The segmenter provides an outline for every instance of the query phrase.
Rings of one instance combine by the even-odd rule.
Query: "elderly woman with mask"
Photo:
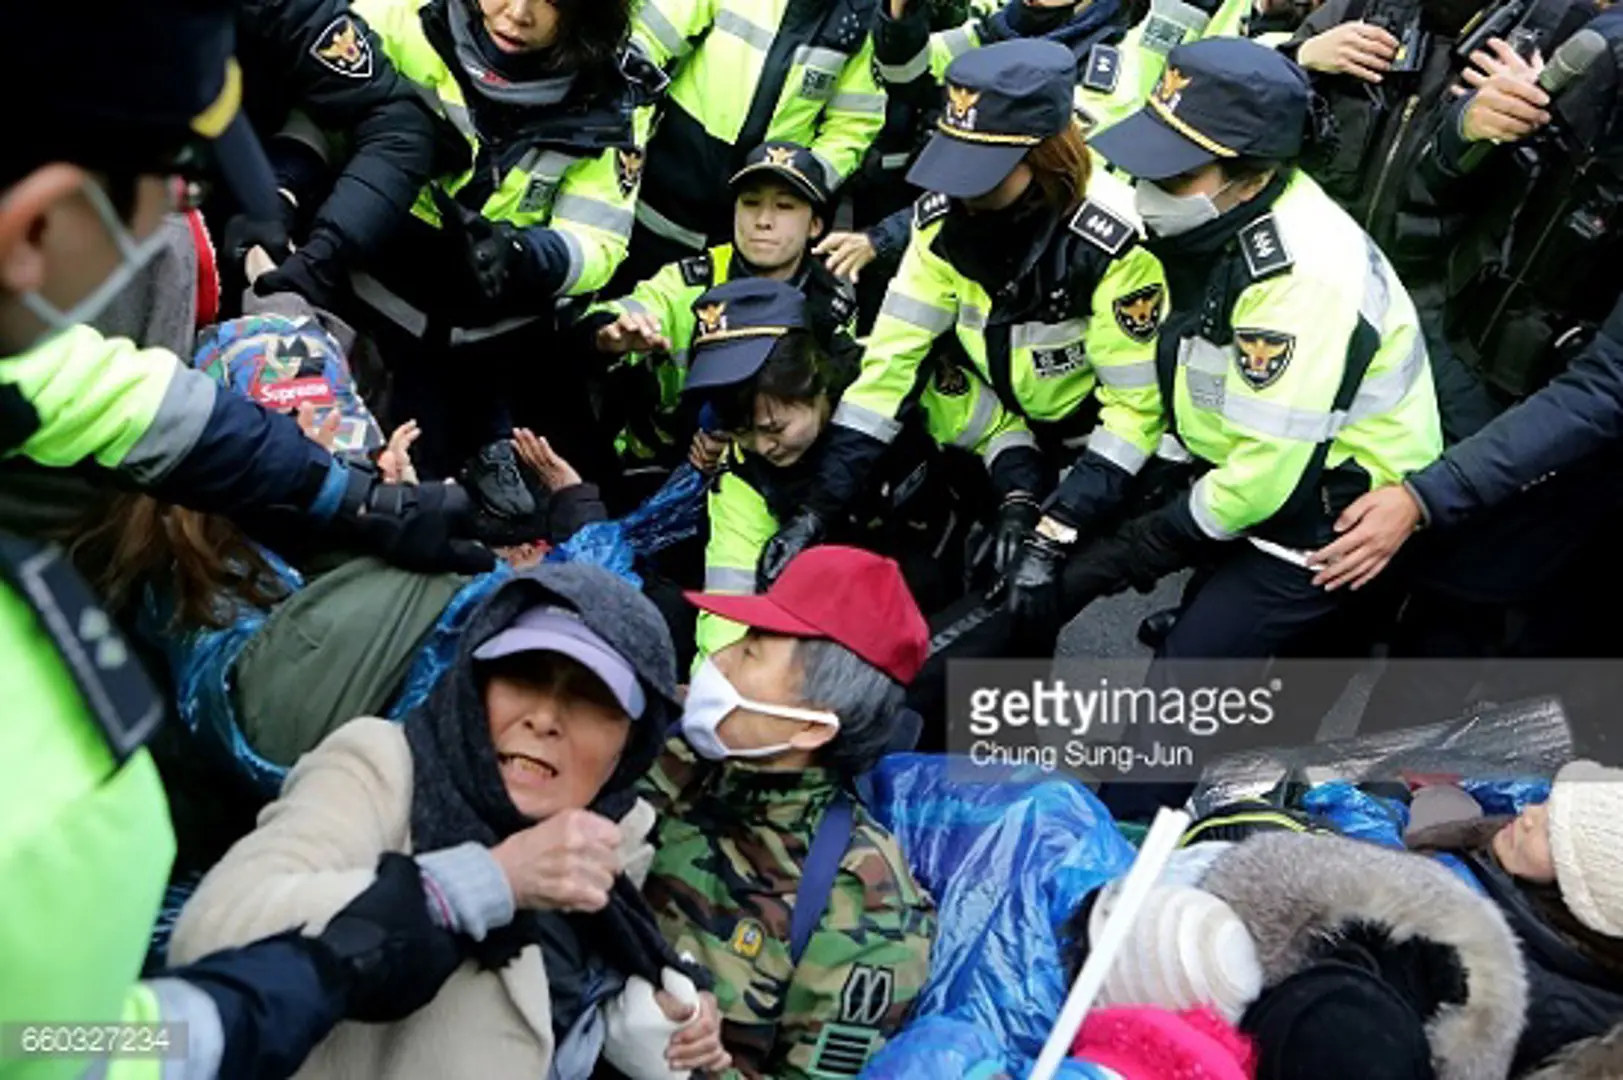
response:
[[[674,706],[674,654],[658,611],[632,587],[598,567],[546,564],[499,587],[470,620],[455,667],[402,726],[364,717],[339,728],[294,767],[279,799],[204,880],[177,922],[171,952],[187,958],[295,927],[317,928],[368,884],[382,852],[415,853],[433,916],[468,938],[468,957],[431,1003],[404,1021],[387,1025],[342,1024],[311,1056],[300,1076],[389,1078],[483,1074],[553,1080],[586,1080],[602,1057],[633,1079],[668,1080],[694,1069],[726,1068],[713,997],[699,991],[666,941],[633,882],[646,870],[651,813],[632,786],[654,761]]]
[[[655,858],[644,891],[668,940],[715,972],[725,1046],[742,1077],[857,1076],[872,1053],[901,1026],[926,979],[935,918],[931,899],[914,880],[894,838],[853,798],[855,778],[870,770],[896,739],[904,686],[922,665],[927,645],[926,625],[894,561],[853,548],[824,545],[797,556],[769,592],[756,596],[689,594],[696,606],[748,627],[743,637],[702,662],[687,692],[680,739],[672,740],[644,789],[661,813]]]

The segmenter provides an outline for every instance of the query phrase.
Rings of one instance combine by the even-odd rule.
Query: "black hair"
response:
[[[1294,161],[1274,158],[1266,158],[1250,155],[1242,155],[1232,158],[1219,160],[1225,180],[1233,182],[1245,182],[1272,172],[1278,175],[1286,174],[1295,165]]]
[[[728,431],[742,431],[753,423],[756,398],[763,395],[787,402],[810,403],[825,393],[834,398],[844,387],[839,370],[812,334],[804,330],[790,330],[777,341],[760,369],[751,378],[731,387],[723,387],[713,400],[722,428]]]
[[[572,70],[587,73],[598,73],[609,67],[616,66],[629,38],[632,18],[633,0],[553,0],[559,19],[558,33],[552,50],[555,54],[555,65],[558,70]]]

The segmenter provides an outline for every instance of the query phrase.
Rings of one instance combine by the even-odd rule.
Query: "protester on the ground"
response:
[[[427,921],[420,876],[381,859],[375,881],[316,937],[284,935],[137,982],[175,847],[165,799],[147,744],[166,709],[127,643],[55,549],[0,535],[0,636],[7,706],[0,789],[0,862],[14,883],[0,916],[0,1018],[51,1023],[175,1022],[170,1038],[186,1040],[168,1064],[183,1077],[286,1076],[333,1024],[346,1015],[388,1019],[408,1013],[436,991],[455,946]],[[36,6],[7,9],[0,39],[0,63],[15,79],[56,89],[8,115],[14,129],[0,180],[0,448],[62,467],[91,459],[191,505],[221,511],[278,503],[318,520],[357,515],[384,486],[355,473],[303,437],[295,423],[226,393],[168,353],[105,340],[82,323],[103,309],[161,242],[153,233],[179,187],[172,179],[203,140],[244,203],[261,206],[275,198],[262,154],[238,112],[229,9],[156,1],[137,8],[100,3],[82,11],[73,50],[85,68],[63,83],[58,52],[42,45],[61,37],[61,12]],[[21,1077],[152,1075],[161,1064],[155,1057],[90,1060],[64,1052],[7,1066]],[[427,563],[445,554],[445,522],[375,504],[372,523]]]
[[[244,113],[264,143],[277,181],[279,217],[266,221],[241,210],[221,228],[222,270],[229,298],[246,280],[242,264],[249,247],[263,244],[279,265],[255,284],[261,295],[292,291],[329,310],[347,298],[349,270],[374,255],[403,224],[418,193],[456,142],[454,130],[437,125],[433,112],[384,54],[375,33],[345,0],[247,0],[238,7],[237,48],[242,67]]]
[[[704,582],[706,592],[748,594],[758,591],[757,565],[763,549],[784,521],[793,517],[815,480],[829,422],[855,372],[854,357],[839,358],[823,351],[805,298],[783,284],[746,279],[707,291],[693,305],[699,322],[687,387],[690,396],[710,403],[727,444],[715,460],[695,460],[701,468],[722,470],[709,496]],[[956,598],[960,578],[954,545],[963,548],[952,496],[930,435],[945,418],[954,418],[957,402],[932,387],[924,392],[920,410],[907,416],[908,433],[893,442],[865,492],[829,530],[830,540],[861,546],[897,559],[920,606],[930,611]],[[695,631],[701,658],[735,641],[745,628],[701,612]],[[699,456],[711,436],[699,433],[694,451]]]
[[[1199,886],[1223,900],[1245,924],[1255,942],[1267,989],[1240,1023],[1256,1040],[1266,1076],[1298,1076],[1303,1065],[1338,1078],[1385,1076],[1453,1078],[1507,1076],[1526,1015],[1529,988],[1515,936],[1493,903],[1444,866],[1416,855],[1338,836],[1278,832],[1254,836],[1219,855]]]
[[[908,175],[931,193],[918,202],[912,240],[867,344],[861,373],[841,401],[815,486],[763,552],[760,577],[769,582],[795,553],[816,542],[866,481],[871,466],[899,431],[899,410],[918,392],[921,368],[943,334],[957,339],[964,370],[934,372],[946,394],[968,404],[950,441],[980,454],[998,500],[996,570],[1010,569],[1048,502],[1051,518],[1084,527],[1114,507],[1157,446],[1164,425],[1154,373],[1154,344],[1166,297],[1161,267],[1144,246],[1128,188],[1102,170],[1093,170],[1069,101],[1075,62],[1068,50],[1050,41],[1011,41],[985,47],[956,60],[948,72],[947,103],[937,133]],[[1021,599],[1040,600],[1043,589],[1034,583],[1020,587]],[[1064,483],[1055,486],[1060,469],[1075,462]]]
[[[926,647],[925,624],[894,562],[856,549],[828,545],[800,555],[768,594],[753,597],[692,594],[697,607],[751,628],[746,635],[704,662],[689,685],[681,720],[682,737],[671,741],[643,789],[661,815],[645,892],[675,950],[690,953],[715,973],[724,1044],[741,1076],[791,1079],[855,1074],[905,1019],[928,974],[935,919],[931,899],[914,880],[895,841],[854,796],[855,784],[897,740],[904,685],[917,671]]]
[[[884,122],[886,101],[874,78],[870,27],[877,0],[843,0],[798,6],[783,0],[648,0],[636,12],[637,37],[652,58],[671,75],[668,104],[649,149],[645,185],[636,208],[637,228],[631,253],[617,283],[621,292],[677,259],[697,255],[730,235],[732,228],[726,181],[745,164],[745,157],[770,138],[805,146],[816,164],[819,189],[832,194],[856,170]]]
[[[362,0],[354,9],[370,22],[384,54],[461,131],[466,157],[418,193],[410,219],[353,282],[392,377],[393,421],[416,418],[424,428],[417,459],[425,478],[460,473],[489,511],[521,519],[535,506],[514,459],[510,438],[514,424],[545,432],[559,452],[591,476],[606,476],[612,464],[611,436],[597,430],[581,364],[541,362],[562,348],[557,325],[558,302],[603,288],[625,255],[661,75],[630,42],[630,0],[571,0],[556,6],[543,0]]]
[[[1601,1037],[1623,1022],[1623,867],[1619,867],[1619,811],[1623,796],[1623,771],[1580,760],[1566,765],[1557,775],[1547,802],[1526,807],[1515,819],[1481,816],[1439,823],[1404,837],[1411,850],[1456,854],[1504,915],[1520,942],[1529,980],[1527,1024],[1517,1048],[1511,1075],[1520,1075],[1576,1041]]]
[[[665,972],[693,975],[664,940],[636,886],[651,854],[645,840],[653,818],[632,787],[655,759],[676,706],[672,644],[656,609],[631,586],[599,567],[547,564],[507,581],[486,600],[467,626],[455,666],[402,725],[366,717],[347,724],[301,760],[261,822],[201,883],[176,924],[171,952],[182,958],[292,927],[320,924],[368,881],[380,852],[412,852],[424,875],[435,919],[472,939],[469,955],[433,1001],[409,1019],[387,1026],[342,1025],[312,1055],[304,1073],[312,1077],[458,1075],[470,1072],[585,1080],[599,1061],[645,1060],[653,1038],[653,1060],[679,1070],[725,1068],[713,999],[687,982],[680,995],[667,991]],[[635,1004],[651,988],[667,1023],[650,1025]]]
[[[694,302],[706,290],[741,278],[760,277],[786,282],[805,294],[813,332],[824,349],[841,353],[857,348],[850,339],[855,303],[851,287],[811,254],[831,217],[830,195],[814,155],[799,144],[775,140],[754,149],[730,181],[734,202],[732,241],[669,264],[619,298],[594,305],[580,322],[597,352],[621,358],[611,368],[612,396],[625,425],[619,439],[622,456],[671,462],[686,448],[676,414],[689,365],[695,327]]]

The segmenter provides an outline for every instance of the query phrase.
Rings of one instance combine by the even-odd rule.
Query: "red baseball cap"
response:
[[[903,684],[910,683],[926,661],[929,637],[926,622],[907,586],[897,563],[871,552],[847,546],[827,545],[808,549],[793,559],[766,594],[748,596],[687,592],[688,600],[702,610],[771,633],[803,638],[828,639],[838,643]]]

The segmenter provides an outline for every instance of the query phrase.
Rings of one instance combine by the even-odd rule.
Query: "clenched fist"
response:
[[[617,824],[588,810],[565,810],[502,841],[491,851],[505,873],[519,908],[593,912],[606,908],[613,881],[621,869],[619,850],[622,835]]]

